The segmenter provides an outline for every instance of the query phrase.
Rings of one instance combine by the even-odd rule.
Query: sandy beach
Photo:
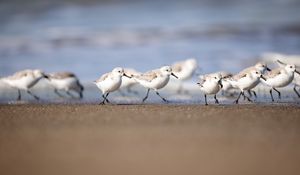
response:
[[[104,175],[121,174],[139,175],[144,174],[162,174],[166,175],[187,174],[193,175],[200,174],[212,175],[219,174],[237,175],[294,174],[300,174],[300,110],[299,106],[287,105],[230,105],[226,106],[180,105],[111,105],[103,106],[88,104],[67,105],[63,104],[48,105],[34,104],[25,104],[21,105],[0,105],[0,174],[22,174],[39,175],[68,174],[72,175],[83,174],[100,174]]]

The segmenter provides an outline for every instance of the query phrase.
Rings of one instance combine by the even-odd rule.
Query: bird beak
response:
[[[218,85],[219,84],[222,89],[223,87],[223,85],[221,79],[218,81]]]
[[[265,82],[266,80],[266,78],[262,75],[259,77],[262,78]]]
[[[300,72],[296,70],[295,71],[296,73],[300,75]]]
[[[278,63],[285,66],[288,64],[281,62],[283,61],[277,60]]]
[[[47,79],[49,79],[49,76],[47,75],[42,76]]]
[[[172,71],[171,75],[178,79],[178,78]]]
[[[266,67],[267,71],[271,71],[272,70],[268,67]]]
[[[123,76],[130,78],[133,78],[127,75],[127,74],[123,73]]]
[[[202,87],[204,86],[200,84],[202,83],[198,82],[197,85],[200,85],[198,86]]]

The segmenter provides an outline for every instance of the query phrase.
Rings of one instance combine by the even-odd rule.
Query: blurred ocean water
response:
[[[300,0],[273,0],[261,1],[231,0],[173,1],[97,1],[93,0],[85,1],[72,1],[68,0],[60,1],[33,0],[23,1],[0,1],[0,76],[5,76],[20,70],[30,68],[38,68],[47,72],[62,71],[71,71],[77,74],[83,83],[92,89],[88,99],[98,99],[97,92],[91,83],[102,74],[109,71],[116,66],[131,67],[141,71],[157,68],[163,65],[168,65],[176,61],[192,57],[197,58],[202,74],[222,70],[237,72],[244,67],[254,64],[262,53],[269,52],[275,52],[287,54],[300,54]],[[2,87],[1,99],[13,99],[7,95]],[[191,83],[192,91],[195,87]]]

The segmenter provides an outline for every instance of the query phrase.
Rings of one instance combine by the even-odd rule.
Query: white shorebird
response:
[[[53,86],[54,90],[54,91],[58,96],[63,97],[58,91],[58,90],[62,90],[66,92],[67,94],[73,98],[75,97],[70,93],[70,91],[74,91],[78,93],[80,98],[84,97],[83,96],[83,92],[84,88],[79,81],[79,80],[76,75],[70,72],[56,72],[54,73],[48,74],[48,79],[51,86]]]
[[[212,73],[214,74],[209,74],[202,76],[200,76],[200,82],[196,83],[200,86],[200,90],[204,93],[205,101],[205,105],[208,105],[207,100],[207,95],[214,95],[215,103],[218,104],[219,104],[219,102],[216,96],[216,95],[220,90],[222,87],[223,86],[221,82],[222,76],[220,73]]]
[[[296,66],[291,64],[287,64],[277,60],[278,63],[284,65],[284,67],[280,67],[271,71],[265,76],[266,80],[264,81],[263,82],[270,87],[271,87],[270,92],[270,94],[271,96],[273,102],[274,100],[272,92],[272,89],[276,91],[278,94],[279,100],[281,97],[281,93],[275,88],[280,88],[284,87],[288,85],[293,81],[295,72],[299,74],[300,74],[296,69]]]
[[[249,97],[245,96],[244,91],[247,91],[252,89],[257,86],[260,81],[260,78],[265,79],[261,73],[259,71],[255,70],[251,70],[248,72],[242,72],[232,77],[227,79],[227,81],[229,81],[234,88],[236,88],[240,89],[241,92],[240,93],[235,101],[236,105],[237,104],[241,95],[243,95],[248,101],[252,101]]]
[[[129,93],[138,94],[138,92],[131,89],[134,85],[138,84],[138,82],[133,78],[129,78],[125,76],[122,76],[122,82],[120,87],[120,91],[122,95],[121,89],[127,89],[128,94]],[[124,73],[129,76],[131,77],[141,74],[141,73],[131,68],[124,68]]]
[[[222,87],[222,91],[224,92],[228,92],[230,89],[234,89],[233,88],[230,82],[228,81],[226,81],[226,79],[231,77],[234,76],[230,73],[225,71],[219,71],[219,72],[208,74],[208,75],[212,77],[212,76],[216,76],[220,78],[221,78]],[[202,76],[199,76],[199,79],[202,79]]]
[[[300,75],[298,74],[294,74],[294,78],[292,82],[294,84],[294,88],[293,89],[297,96],[300,98],[300,94],[297,90],[297,87],[300,87]],[[278,62],[279,66],[283,67],[286,66],[286,63],[280,62],[282,61],[277,60],[277,64]],[[292,62],[288,60],[290,64]],[[297,69],[297,64],[296,66],[296,71]]]
[[[296,93],[299,98],[300,98],[300,95],[298,91],[297,92],[297,87],[300,87],[300,75],[296,74],[294,76],[293,85],[294,83],[294,88],[293,89],[295,93]]]
[[[178,88],[178,93],[181,93],[183,89],[182,85],[183,81],[185,81],[191,78],[195,72],[198,66],[197,64],[197,60],[193,58],[191,58],[186,60],[174,63],[171,67],[172,68],[172,72],[177,75],[179,82],[180,80],[179,90]]]
[[[10,76],[2,78],[3,82],[14,88],[16,88],[18,91],[18,96],[17,100],[21,100],[21,91],[19,90],[23,90],[25,91],[32,96],[37,100],[39,100],[39,97],[33,94],[30,90],[30,88],[31,88],[35,85],[43,78],[48,78],[48,76],[44,74],[45,73],[40,70],[32,70],[28,69],[26,70],[20,71]]]
[[[143,102],[148,98],[149,92],[151,89],[155,91],[158,96],[164,101],[167,102],[167,100],[160,95],[158,91],[158,89],[160,89],[166,86],[169,81],[170,77],[170,75],[174,76],[176,78],[178,77],[172,72],[172,68],[169,66],[164,66],[159,69],[153,70],[139,75],[133,76],[136,80],[138,82],[144,87],[148,89],[147,92],[146,96],[143,98]]]
[[[109,94],[110,93],[119,89],[121,85],[122,81],[122,76],[127,76],[128,78],[132,78],[125,74],[123,68],[117,67],[112,70],[112,72],[106,73],[101,76],[98,80],[94,81],[94,82],[97,86],[102,92],[103,101],[99,104],[105,104],[105,102],[110,103],[108,99],[107,98]]]
[[[259,71],[262,75],[263,74],[267,71],[271,71],[271,70],[267,65],[267,64],[260,62],[257,63],[253,66],[247,68],[241,71],[240,74],[244,74],[248,73],[253,70]],[[249,90],[247,91],[249,94],[251,98],[253,92],[254,95],[256,99],[257,97],[257,95],[255,91],[253,90]],[[257,85],[259,83],[258,81]]]

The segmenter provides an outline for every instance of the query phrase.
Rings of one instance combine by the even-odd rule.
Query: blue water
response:
[[[55,3],[25,4],[10,2],[0,2],[0,76],[5,76],[26,68],[40,68],[47,72],[67,70],[75,72],[83,82],[89,82],[96,79],[103,73],[109,71],[114,67],[118,66],[135,68],[140,71],[144,71],[166,65],[179,60],[194,57],[198,60],[203,73],[224,70],[235,72],[246,66],[253,64],[262,53],[271,51],[288,54],[300,54],[300,4],[298,0],[252,1],[206,1],[122,1],[83,3]]]

